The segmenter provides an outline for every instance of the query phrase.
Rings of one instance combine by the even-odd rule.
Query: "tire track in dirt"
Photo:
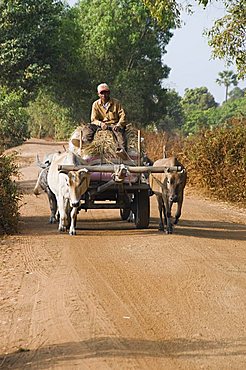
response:
[[[227,206],[190,196],[185,199],[183,215],[172,236],[157,232],[157,211],[155,199],[151,203],[151,221],[149,230],[136,230],[134,225],[120,221],[119,212],[111,210],[91,210],[79,213],[78,234],[75,238],[57,232],[57,225],[48,225],[49,209],[44,193],[38,199],[26,193],[24,200],[25,204],[22,208],[22,234],[10,238],[11,242],[7,249],[3,270],[4,284],[0,286],[4,300],[1,306],[5,323],[1,347],[3,355],[2,368],[23,369],[121,369],[189,370],[202,368],[216,370],[245,369],[246,353],[245,330],[246,325],[245,312],[245,241],[246,227],[242,217],[246,212],[232,210]],[[40,147],[32,142],[22,146],[22,154],[29,160],[23,168],[25,188],[30,192],[36,173],[29,159]],[[41,144],[43,154],[52,149],[52,145]],[[17,352],[21,347],[30,351]]]

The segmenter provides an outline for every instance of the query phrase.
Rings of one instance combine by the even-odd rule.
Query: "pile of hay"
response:
[[[94,157],[107,160],[117,159],[119,158],[116,152],[117,145],[112,132],[107,130],[97,131],[92,142],[88,144],[83,144],[80,149],[80,142],[82,127],[78,127],[72,135],[69,142],[70,150],[79,155],[83,158]],[[138,131],[130,123],[126,128],[127,148],[127,152],[131,157],[131,155],[136,156],[138,152]],[[143,144],[141,144],[141,156],[144,152]]]
[[[102,131],[97,131],[92,142],[88,144],[83,144],[81,151],[81,154],[82,158],[91,156],[96,157],[108,159],[115,158],[117,158],[116,151],[116,145],[111,131],[105,130],[106,131],[100,130]]]

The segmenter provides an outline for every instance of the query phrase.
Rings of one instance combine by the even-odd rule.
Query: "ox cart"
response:
[[[87,190],[83,195],[81,199],[81,203],[78,210],[99,209],[119,209],[120,216],[122,220],[127,220],[131,215],[137,229],[143,229],[148,228],[150,216],[150,197],[153,193],[148,182],[148,177],[149,173],[162,173],[168,171],[179,171],[182,169],[177,166],[169,167],[154,167],[150,165],[146,165],[141,147],[140,131],[138,131],[138,138],[137,151],[126,153],[126,156],[123,160],[122,157],[108,159],[103,156],[97,159],[90,157],[87,162],[77,166],[71,165],[60,165],[58,169],[64,171],[77,171],[81,169],[87,169],[90,173],[90,184]]]

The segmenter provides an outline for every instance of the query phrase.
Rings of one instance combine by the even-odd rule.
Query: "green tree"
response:
[[[39,93],[35,101],[31,101],[28,106],[27,110],[29,117],[28,123],[31,136],[40,138],[47,137],[51,137],[57,139],[63,139],[68,138],[72,131],[75,127],[75,122],[71,119],[72,115],[70,110],[60,105],[55,101],[49,93],[44,90],[38,92]]]
[[[217,107],[213,107],[204,111],[195,109],[194,110],[186,111],[185,116],[185,121],[182,127],[182,130],[185,134],[196,133],[201,129],[207,128],[212,129],[218,126],[228,125],[232,119],[236,119],[240,122],[242,120],[246,118],[246,97],[242,97],[238,99],[229,100],[222,105]]]
[[[84,61],[81,55],[81,49],[83,49],[83,37],[84,37],[78,24],[78,13],[77,8],[71,8],[64,10],[59,29],[59,54],[57,58],[56,65],[51,72],[51,78],[49,81],[49,95],[52,96],[52,100],[70,110],[71,119],[78,121],[85,120],[87,110],[91,102],[91,83],[89,79],[89,75],[86,70]]]
[[[226,71],[219,72],[219,78],[216,79],[216,82],[220,85],[224,85],[225,87],[225,101],[227,101],[228,97],[228,91],[230,86],[232,85],[236,86],[238,82],[237,81],[237,77],[232,70],[224,70]]]
[[[14,89],[21,88],[27,92],[31,92],[46,80],[50,75],[51,70],[56,68],[59,52],[59,29],[64,8],[62,1],[54,0],[44,0],[40,1],[28,0],[0,0],[0,83]]]
[[[242,79],[245,78],[246,72],[246,45],[245,41],[246,27],[245,18],[246,20],[246,4],[245,0],[223,0],[226,8],[226,15],[220,19],[216,20],[213,27],[208,31],[207,34],[209,40],[209,44],[212,48],[213,56],[226,60],[228,65],[235,63],[237,70],[238,78]]]
[[[157,124],[157,128],[160,130],[169,131],[173,131],[179,129],[180,129],[184,122],[184,111],[181,102],[182,99],[175,90],[172,89],[167,91],[165,95],[166,108],[165,113],[161,118]]]
[[[185,111],[190,111],[195,109],[202,110],[206,110],[210,108],[215,107],[218,105],[215,101],[215,100],[213,96],[208,90],[206,87],[202,87],[198,88],[190,89],[187,88],[181,101],[181,103]]]
[[[203,128],[208,127],[207,112],[207,111],[196,109],[195,108],[192,110],[190,110],[185,113],[185,118],[184,123],[182,126],[181,131],[186,135],[194,134],[198,132]]]
[[[243,79],[246,74],[246,46],[245,41],[246,27],[245,23],[246,15],[246,4],[245,0],[222,0],[225,7],[226,12],[225,16],[220,19],[216,20],[212,28],[206,32],[209,44],[212,49],[212,54],[214,58],[219,58],[225,60],[230,64],[235,63],[237,69],[238,77]],[[181,23],[181,10],[185,8],[188,9],[188,13],[192,8],[192,4],[188,1],[186,2],[175,0],[142,0],[145,5],[150,11],[152,16],[156,19],[158,23],[163,29],[167,29],[167,18],[172,20],[174,27],[180,27]],[[205,7],[210,3],[216,3],[217,0],[194,0],[199,4]]]
[[[0,87],[0,149],[1,147],[5,148],[21,144],[25,140],[29,137],[28,126],[27,122],[28,120],[28,116],[23,106],[23,97],[19,92],[10,91],[5,87]]]
[[[229,98],[228,101],[235,100],[243,97],[246,96],[246,88],[244,89],[240,89],[239,87],[235,87],[235,88],[231,90],[228,94]]]
[[[106,0],[102,2],[98,0],[86,0],[78,2],[79,22],[82,38],[81,56],[89,75],[91,89],[94,93],[96,85],[102,81],[109,82],[114,97],[119,97],[125,106],[130,120],[143,125],[156,118],[157,113],[164,109],[164,91],[161,86],[161,80],[167,77],[169,70],[162,62],[161,57],[171,36],[170,32],[163,32],[141,2],[134,0]],[[95,100],[95,92],[90,99]]]

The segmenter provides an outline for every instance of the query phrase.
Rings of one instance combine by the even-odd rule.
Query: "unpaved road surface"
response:
[[[246,369],[246,222],[245,211],[194,196],[187,189],[180,226],[175,227],[174,235],[166,235],[157,231],[157,211],[155,199],[151,199],[151,221],[149,230],[136,230],[134,225],[120,220],[118,210],[94,210],[79,213],[77,236],[57,233],[57,225],[48,225],[49,209],[45,193],[37,197],[31,194],[39,171],[35,164],[35,156],[38,152],[42,160],[44,154],[62,148],[61,144],[32,140],[17,148],[22,176],[19,180],[25,194],[21,211],[21,221],[20,234],[0,239],[1,267],[0,304],[1,311],[0,324],[0,369],[127,369],[168,369]]]

